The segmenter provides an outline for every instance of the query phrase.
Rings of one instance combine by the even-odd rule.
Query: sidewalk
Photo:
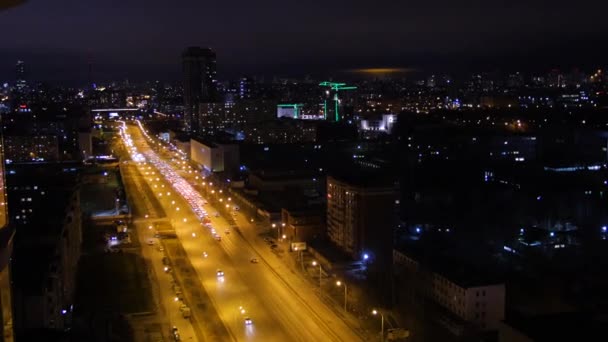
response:
[[[369,331],[366,323],[353,315],[351,311],[345,313],[343,309],[343,305],[330,297],[326,290],[329,279],[324,272],[322,279],[322,288],[319,290],[318,271],[316,273],[316,278],[310,277],[305,266],[306,270],[302,270],[301,263],[295,259],[297,255],[288,251],[285,244],[279,243],[280,247],[273,251],[267,243],[263,240],[263,236],[268,235],[269,231],[249,222],[240,212],[236,217],[236,221],[240,233],[245,238],[258,254],[262,255],[265,259],[273,259],[279,261],[287,270],[276,269],[281,274],[293,274],[303,282],[308,289],[318,297],[320,301],[365,341],[370,341],[375,337],[373,332]],[[272,240],[277,240],[275,235]]]

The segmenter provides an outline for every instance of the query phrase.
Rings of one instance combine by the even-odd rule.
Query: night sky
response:
[[[603,66],[607,59],[608,1],[596,0],[565,1],[561,0],[427,0],[423,1],[391,0],[310,0],[306,1],[248,0],[214,1],[176,0],[31,0],[22,6],[0,12],[0,80],[13,81],[15,60],[22,59],[27,63],[32,79],[54,81],[86,81],[88,59],[92,59],[95,79],[178,79],[180,74],[179,56],[184,47],[191,45],[211,46],[217,53],[220,79],[245,74],[294,76],[329,73],[357,67],[408,67],[428,72],[539,69]]]

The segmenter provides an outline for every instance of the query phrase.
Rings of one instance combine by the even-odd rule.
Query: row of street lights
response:
[[[348,294],[348,290],[347,285],[345,282],[338,280],[335,284],[339,287],[343,286],[344,288],[344,312],[348,312],[347,306]],[[384,318],[383,314],[379,311],[375,309],[373,309],[371,313],[375,316],[378,315],[381,317],[381,333],[382,339],[384,336]],[[315,267],[318,266],[319,268],[319,288],[321,288],[322,269],[322,265],[318,262],[314,260],[313,260],[311,264]]]
[[[338,280],[334,283],[338,287],[344,286],[344,311],[347,312],[348,296],[348,288],[346,283],[342,281]],[[384,338],[384,316],[378,309],[374,309],[370,312],[375,316],[381,316],[381,340],[385,339]],[[318,266],[319,268],[319,288],[323,287],[322,286],[322,265],[318,262],[313,260],[311,265],[315,267]],[[273,229],[277,228],[277,240],[281,240],[281,233],[276,223],[272,223],[271,225]],[[207,184],[210,187],[214,184],[211,182],[206,183],[203,176],[203,180],[202,184],[204,188]],[[239,307],[239,311],[242,315],[246,312],[242,306]],[[216,190],[212,189],[210,194],[216,195]],[[219,188],[217,195],[220,195],[223,191]],[[368,255],[366,253],[363,258],[366,260],[368,259]],[[283,228],[287,225],[285,223],[281,223],[281,227]],[[230,204],[226,203],[226,207],[229,211]],[[231,201],[231,197],[227,197],[226,202]],[[284,241],[286,239],[286,235],[284,233],[282,236]],[[219,198],[219,202],[223,202],[224,198]],[[175,209],[179,212],[179,206]],[[172,201],[172,205],[176,202]],[[184,217],[184,223],[186,220]]]

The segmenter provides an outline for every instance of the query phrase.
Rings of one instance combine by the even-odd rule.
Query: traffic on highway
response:
[[[240,234],[229,234],[232,228],[186,179],[187,175],[193,181],[199,177],[185,167],[183,158],[178,157],[176,165],[171,165],[171,159],[176,159],[174,154],[162,156],[149,146],[158,144],[150,139],[141,125],[128,125],[123,121],[120,133],[132,159],[138,163],[143,177],[147,180],[161,203],[168,208],[167,214],[173,224],[176,233],[198,275],[201,285],[208,293],[221,319],[234,340],[261,341],[358,341],[362,338],[350,328],[331,310],[316,297],[310,285],[284,269],[279,262],[261,254],[251,241],[258,235],[250,229],[242,230]],[[159,193],[157,189],[167,186],[172,190],[165,189]],[[246,306],[249,310],[240,309]],[[218,234],[223,231],[225,236]],[[180,175],[185,170],[186,175]],[[202,231],[207,234],[198,234]]]

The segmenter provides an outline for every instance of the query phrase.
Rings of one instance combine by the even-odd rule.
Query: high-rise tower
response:
[[[19,60],[16,64],[16,86],[18,90],[22,90],[25,88],[26,84],[26,75],[25,64],[23,61]]]
[[[194,135],[200,132],[198,116],[199,107],[199,103],[217,102],[216,56],[215,52],[208,48],[194,47],[188,47],[182,54],[182,65],[184,81],[184,92],[183,96],[185,108],[184,111],[184,125],[186,130],[190,133]]]

